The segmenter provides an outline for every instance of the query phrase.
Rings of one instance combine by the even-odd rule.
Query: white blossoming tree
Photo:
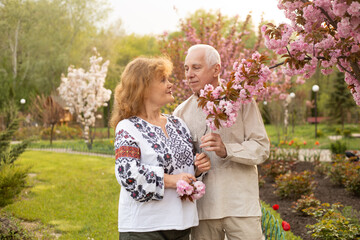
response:
[[[82,125],[84,139],[90,149],[93,141],[89,142],[89,136],[90,128],[95,126],[96,117],[96,113],[99,107],[106,106],[111,96],[111,90],[105,89],[104,84],[108,69],[109,61],[105,61],[102,65],[100,65],[103,60],[94,47],[95,55],[90,58],[90,68],[88,72],[81,68],[77,69],[69,65],[67,77],[62,73],[61,83],[58,89],[60,95],[66,103],[71,113],[76,114],[78,122]]]

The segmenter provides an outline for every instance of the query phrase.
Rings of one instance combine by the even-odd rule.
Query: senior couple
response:
[[[127,65],[115,90],[115,102],[110,124],[115,128],[115,151],[116,157],[115,170],[116,178],[121,186],[118,221],[119,239],[144,240],[189,240],[191,232],[191,240],[222,240],[226,237],[230,240],[240,239],[245,240],[263,239],[261,227],[261,211],[259,198],[257,165],[266,160],[269,153],[269,142],[262,119],[255,101],[241,107],[235,124],[228,128],[224,128],[211,132],[207,131],[205,114],[197,103],[200,91],[206,84],[219,85],[221,66],[220,54],[210,45],[197,44],[188,50],[184,65],[187,82],[194,94],[177,107],[172,115],[165,115],[160,112],[161,107],[174,101],[171,90],[172,86],[168,79],[172,71],[172,64],[167,58],[137,58]],[[190,183],[200,178],[206,185],[206,194],[198,201],[181,200],[176,191],[176,184],[179,179]]]

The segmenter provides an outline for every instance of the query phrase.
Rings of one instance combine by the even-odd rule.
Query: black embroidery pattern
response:
[[[160,191],[163,187],[163,180],[161,177],[157,176],[155,172],[151,170],[140,164],[140,158],[131,157],[130,155],[126,154],[118,154],[115,164],[117,169],[116,173],[120,180],[122,186],[129,192],[131,197],[138,201],[143,202],[148,201],[152,199],[156,200],[160,200],[164,197],[156,192],[149,192],[144,189],[145,185],[155,185],[157,190]],[[123,130],[121,130],[116,134],[116,138],[115,149],[130,147],[133,148],[138,148],[137,144],[133,141],[134,139],[130,134]]]
[[[191,136],[182,124],[176,117],[167,115],[168,119],[168,123],[166,128],[168,136],[168,139],[165,135],[163,131],[160,127],[152,125],[142,119],[137,117],[133,117],[129,119],[134,125],[151,146],[152,149],[158,154],[157,158],[160,166],[164,168],[165,173],[172,174],[175,169],[180,169],[186,166],[190,167],[193,163],[193,148]]]

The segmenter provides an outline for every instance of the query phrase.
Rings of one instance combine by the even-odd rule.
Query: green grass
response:
[[[292,128],[290,125],[288,128],[288,133],[287,140],[289,141],[293,139],[301,143],[302,148],[311,148],[330,149],[330,145],[335,141],[329,139],[328,137],[333,135],[337,135],[336,130],[341,129],[341,125],[336,125],[318,124],[317,129],[321,131],[322,134],[323,135],[315,139],[315,126],[312,124],[307,124],[303,125],[297,125],[294,129],[294,133],[292,133]],[[278,145],[279,143],[278,131],[274,125],[265,125],[266,130],[272,144]],[[347,144],[347,148],[353,150],[360,150],[360,138],[341,138]],[[345,129],[350,129],[352,133],[360,133],[360,125],[345,125]],[[280,141],[285,139],[286,137],[283,133],[283,129],[279,129],[280,135]],[[319,141],[319,145],[315,146],[315,141]],[[306,140],[306,145],[302,144]]]
[[[54,227],[56,232],[61,233],[60,239],[118,239],[117,222],[118,198],[120,189],[114,174],[114,160],[110,158],[97,157],[81,155],[46,152],[26,151],[16,163],[21,165],[31,167],[29,181],[30,186],[22,195],[22,200],[16,202],[4,208],[2,211],[9,212],[18,218],[33,221],[37,220],[46,225]]]
[[[114,161],[112,158],[96,157],[83,155],[59,153],[27,151],[15,162],[25,167],[31,167],[30,174],[28,178],[28,188],[24,190],[21,199],[12,204],[7,206],[1,210],[5,214],[11,214],[17,218],[29,221],[39,221],[43,226],[47,226],[50,229],[43,231],[45,233],[53,230],[60,235],[59,239],[118,239],[117,222],[118,199],[120,189],[118,184],[114,175]],[[263,206],[270,210],[273,215],[282,223],[279,214],[272,210],[270,206],[263,202]],[[296,237],[290,232],[286,232],[287,239],[301,239]],[[52,239],[51,235],[45,234],[42,239]]]
[[[34,142],[31,143],[29,147],[32,148],[39,148],[43,149],[54,148],[60,148],[69,149],[74,151],[85,152],[99,153],[104,154],[109,154],[113,155],[114,153],[114,140],[112,139],[102,139],[100,140],[96,139],[93,144],[92,149],[88,149],[88,148],[84,140],[61,140],[53,141],[52,145],[51,146],[48,140],[42,140]]]

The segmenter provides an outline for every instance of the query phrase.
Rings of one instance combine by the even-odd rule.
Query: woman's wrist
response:
[[[176,188],[176,183],[174,184],[173,176],[175,175],[164,174],[164,184],[165,188]]]

